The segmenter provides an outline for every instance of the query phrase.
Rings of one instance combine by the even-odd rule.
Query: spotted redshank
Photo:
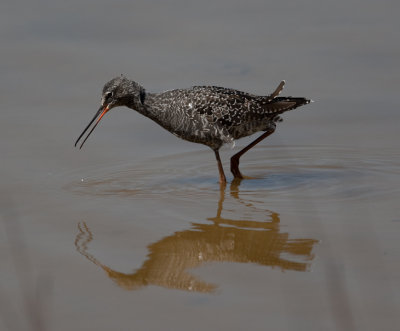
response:
[[[264,133],[247,146],[231,157],[231,171],[235,178],[244,178],[239,169],[239,159],[246,152],[275,131],[276,123],[282,121],[280,115],[285,112],[309,103],[311,100],[300,97],[279,97],[285,83],[281,82],[272,94],[265,96],[259,96],[227,88],[212,86],[196,86],[185,89],[177,89],[159,93],[149,93],[139,84],[121,75],[107,82],[103,88],[101,106],[93,118],[76,141],[75,146],[95,121],[95,123],[81,144],[81,148],[102,118],[110,109],[120,106],[125,106],[134,110],[151,119],[176,136],[185,140],[206,145],[214,151],[218,165],[220,183],[226,183],[226,179],[219,154],[219,150],[223,144],[232,143],[236,140],[260,131]]]

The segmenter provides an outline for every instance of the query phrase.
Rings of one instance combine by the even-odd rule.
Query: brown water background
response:
[[[0,232],[0,330],[396,330],[400,329],[400,153],[399,146],[400,30],[398,1],[187,1],[4,1],[0,11],[1,71],[0,86],[1,215]],[[233,182],[229,172],[227,188],[220,190],[214,154],[207,148],[180,140],[140,115],[123,107],[109,113],[80,152],[72,144],[99,106],[101,89],[105,82],[122,72],[153,92],[202,84],[222,85],[258,94],[269,94],[283,78],[287,83],[283,94],[313,98],[315,103],[286,114],[276,133],[245,155],[241,161],[242,172],[256,179]],[[251,140],[238,140],[236,149],[224,148],[221,155],[228,175],[229,157]]]

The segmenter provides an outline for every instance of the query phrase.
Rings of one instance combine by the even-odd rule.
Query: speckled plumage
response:
[[[277,122],[281,121],[280,114],[287,111],[309,103],[311,101],[305,98],[283,97],[278,97],[284,86],[283,81],[272,94],[265,96],[259,96],[227,88],[212,86],[195,86],[190,88],[172,90],[159,93],[147,93],[143,87],[123,76],[119,76],[106,83],[103,89],[102,105],[95,117],[78,139],[79,140],[96,118],[100,116],[95,125],[89,133],[86,140],[103,115],[112,108],[119,106],[126,106],[137,111],[153,120],[176,136],[189,141],[206,145],[217,152],[224,143],[232,143],[236,140],[260,131],[273,132]]]
[[[103,95],[109,92],[117,91],[119,93],[126,91],[136,97],[124,99],[125,105],[152,119],[169,131],[180,138],[193,142],[205,144],[213,149],[218,149],[225,143],[232,143],[233,141],[260,131],[265,131],[275,127],[275,123],[280,120],[279,114],[309,102],[309,100],[302,98],[259,96],[227,88],[212,86],[196,86],[186,89],[179,89],[158,93],[146,93],[143,87],[122,76],[115,78],[106,84],[103,91]],[[142,95],[142,100],[136,96]]]

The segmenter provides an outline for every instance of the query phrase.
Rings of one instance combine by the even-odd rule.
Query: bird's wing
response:
[[[198,99],[194,98],[195,102],[195,108],[198,113],[206,116],[209,122],[213,123],[217,123],[225,127],[230,127],[240,125],[249,117],[254,119],[273,118],[285,112],[296,108],[310,102],[308,99],[295,97],[278,97],[283,89],[285,83],[283,80],[278,86],[273,93],[267,96],[257,96],[236,90],[212,86],[204,86],[194,87],[195,95],[201,95]]]
[[[243,114],[251,105],[250,101],[257,97],[256,96],[243,92],[231,89],[227,89],[222,87],[210,86],[194,86],[192,95],[193,105],[197,113],[207,118],[209,122],[225,127],[229,127],[239,125],[242,120]]]

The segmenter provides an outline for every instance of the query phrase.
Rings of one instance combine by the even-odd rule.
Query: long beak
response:
[[[88,138],[94,130],[102,118],[109,110],[109,106],[107,105],[105,106],[101,106],[93,118],[78,138],[75,143],[75,147],[76,147],[79,141],[85,133],[90,127],[94,121],[98,118],[95,124],[90,131],[86,137],[81,144],[79,148],[81,149],[84,144]]]

